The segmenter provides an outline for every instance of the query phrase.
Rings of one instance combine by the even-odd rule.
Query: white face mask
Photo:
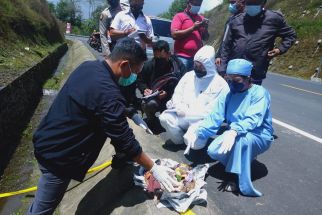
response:
[[[191,4],[190,3],[190,7],[191,7],[189,11],[190,11],[190,13],[194,14],[198,14],[198,13],[200,10],[201,6],[195,6]]]

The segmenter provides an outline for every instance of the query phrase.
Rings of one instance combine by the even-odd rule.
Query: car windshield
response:
[[[167,37],[171,37],[170,26],[171,28],[171,22],[163,20],[153,19],[151,19],[152,24],[153,26],[154,34],[157,36]]]

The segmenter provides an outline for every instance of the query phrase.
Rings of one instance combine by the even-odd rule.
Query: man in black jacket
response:
[[[153,50],[154,58],[150,60],[145,63],[141,73],[139,74],[137,82],[139,89],[144,96],[148,96],[152,94],[154,90],[159,90],[160,93],[155,97],[146,100],[142,106],[143,110],[146,114],[149,123],[152,123],[156,121],[155,112],[166,110],[166,102],[171,99],[173,93],[177,83],[182,76],[186,73],[186,68],[182,62],[174,55],[171,55],[169,45],[166,41],[160,40],[153,44]],[[165,80],[170,80],[163,83],[167,83],[161,86],[159,84]],[[161,88],[156,87],[158,84]]]
[[[142,150],[127,122],[125,114],[125,100],[120,91],[119,84],[136,81],[136,74],[140,72],[146,59],[146,53],[134,40],[127,38],[119,41],[110,55],[103,61],[88,61],[83,63],[72,73],[54,101],[47,114],[42,121],[34,135],[34,152],[42,173],[38,185],[38,189],[34,200],[27,214],[52,214],[63,197],[69,183],[71,179],[82,181],[87,171],[91,167],[108,137],[116,152],[120,157],[134,160],[146,169],[151,171],[154,177],[168,190],[173,191],[173,185],[177,185],[163,168],[155,164]],[[112,166],[119,161],[113,159]]]
[[[252,82],[261,85],[263,79],[265,79],[269,64],[269,61],[273,58],[286,52],[293,44],[296,38],[296,34],[292,27],[287,25],[282,14],[281,13],[265,9],[266,0],[246,0],[245,12],[232,18],[229,24],[229,29],[223,40],[223,45],[221,54],[224,67],[226,68],[228,62],[233,59],[240,58],[245,59],[252,62],[254,66],[254,70],[252,74]],[[274,47],[275,39],[279,36],[282,40],[278,47]]]
[[[245,4],[245,0],[229,0],[229,4],[230,2],[228,9],[231,14],[231,15],[226,22],[225,27],[222,38],[223,39],[225,35],[228,31],[229,27],[229,23],[232,18],[244,12]],[[222,41],[217,51],[216,52],[215,61],[217,68],[217,70],[220,75],[224,75],[226,67],[223,70],[221,62],[222,61],[221,57],[222,45]]]

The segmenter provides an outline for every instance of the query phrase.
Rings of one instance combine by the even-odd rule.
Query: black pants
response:
[[[148,120],[155,120],[156,118],[155,113],[156,115],[156,112],[165,110],[165,103],[163,103],[155,99],[150,99],[152,100],[146,101],[146,102],[142,104],[142,109],[146,115]]]

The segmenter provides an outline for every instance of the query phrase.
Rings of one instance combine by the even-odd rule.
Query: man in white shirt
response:
[[[115,41],[121,38],[128,36],[134,38],[137,42],[141,44],[141,47],[145,49],[147,44],[151,44],[153,35],[154,35],[153,30],[152,24],[150,18],[144,15],[142,11],[144,3],[144,0],[129,0],[130,8],[129,10],[119,12],[115,17],[110,27],[110,32],[111,39]]]

